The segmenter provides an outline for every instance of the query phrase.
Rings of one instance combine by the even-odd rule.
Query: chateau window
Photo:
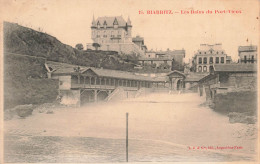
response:
[[[100,28],[100,24],[98,20],[97,24],[98,30]]]
[[[247,56],[244,56],[244,63],[247,63]]]
[[[252,63],[254,63],[254,57],[253,55],[251,61],[252,59]]]
[[[113,23],[114,27],[114,28],[118,28],[118,22],[116,18],[115,19]]]
[[[217,51],[216,53],[218,54],[220,52]]]
[[[213,57],[210,57],[210,62],[208,63],[212,64],[213,62]]]
[[[201,52],[198,53],[201,54]]]
[[[221,57],[221,63],[224,63],[224,57]]]
[[[207,72],[207,66],[204,66],[203,68],[203,72]]]
[[[117,27],[118,29],[118,25],[114,25],[115,30]]]
[[[223,50],[222,53],[223,54],[224,54]]]
[[[206,54],[206,52],[203,53]]]
[[[199,64],[202,64],[202,58],[200,56],[199,60]]]
[[[216,64],[220,63],[219,62],[219,57],[216,57]]]
[[[207,57],[204,57],[203,59],[203,63],[206,64],[207,64]]]

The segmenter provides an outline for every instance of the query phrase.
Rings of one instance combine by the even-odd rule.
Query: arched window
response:
[[[203,59],[203,63],[206,64],[207,64],[207,57],[204,57]]]
[[[203,72],[207,72],[207,66],[204,66],[203,68]]]
[[[199,66],[198,68],[198,72],[202,72],[202,66]]]
[[[220,63],[219,62],[219,57],[216,57],[216,64]]]
[[[223,65],[224,61],[224,57],[221,57],[221,62]]]
[[[202,58],[200,56],[199,60],[199,64],[202,64]]]
[[[210,57],[210,62],[208,63],[212,64],[213,62],[213,57]]]

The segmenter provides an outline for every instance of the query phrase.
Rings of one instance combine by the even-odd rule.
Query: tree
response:
[[[161,63],[159,66],[160,71],[161,70],[165,70],[166,68],[166,70],[170,69],[170,65],[169,65],[166,63]]]
[[[92,46],[95,47],[96,52],[98,49],[99,46],[100,48],[100,44],[96,43],[93,43]]]
[[[82,44],[81,43],[77,43],[79,44],[76,44],[75,48],[79,50],[83,50],[84,48]]]

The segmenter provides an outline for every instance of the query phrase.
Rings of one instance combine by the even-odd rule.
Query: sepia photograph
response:
[[[258,102],[258,76],[259,28],[259,0],[187,0],[183,1],[173,0],[61,0],[0,0],[1,55],[1,114],[0,163],[220,163],[259,163],[258,143],[259,139]]]

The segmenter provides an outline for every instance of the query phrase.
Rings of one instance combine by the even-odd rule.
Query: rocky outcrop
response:
[[[35,107],[31,104],[27,105],[20,105],[15,107],[14,110],[16,111],[17,115],[23,118],[28,117],[30,114],[31,116],[34,108]]]

